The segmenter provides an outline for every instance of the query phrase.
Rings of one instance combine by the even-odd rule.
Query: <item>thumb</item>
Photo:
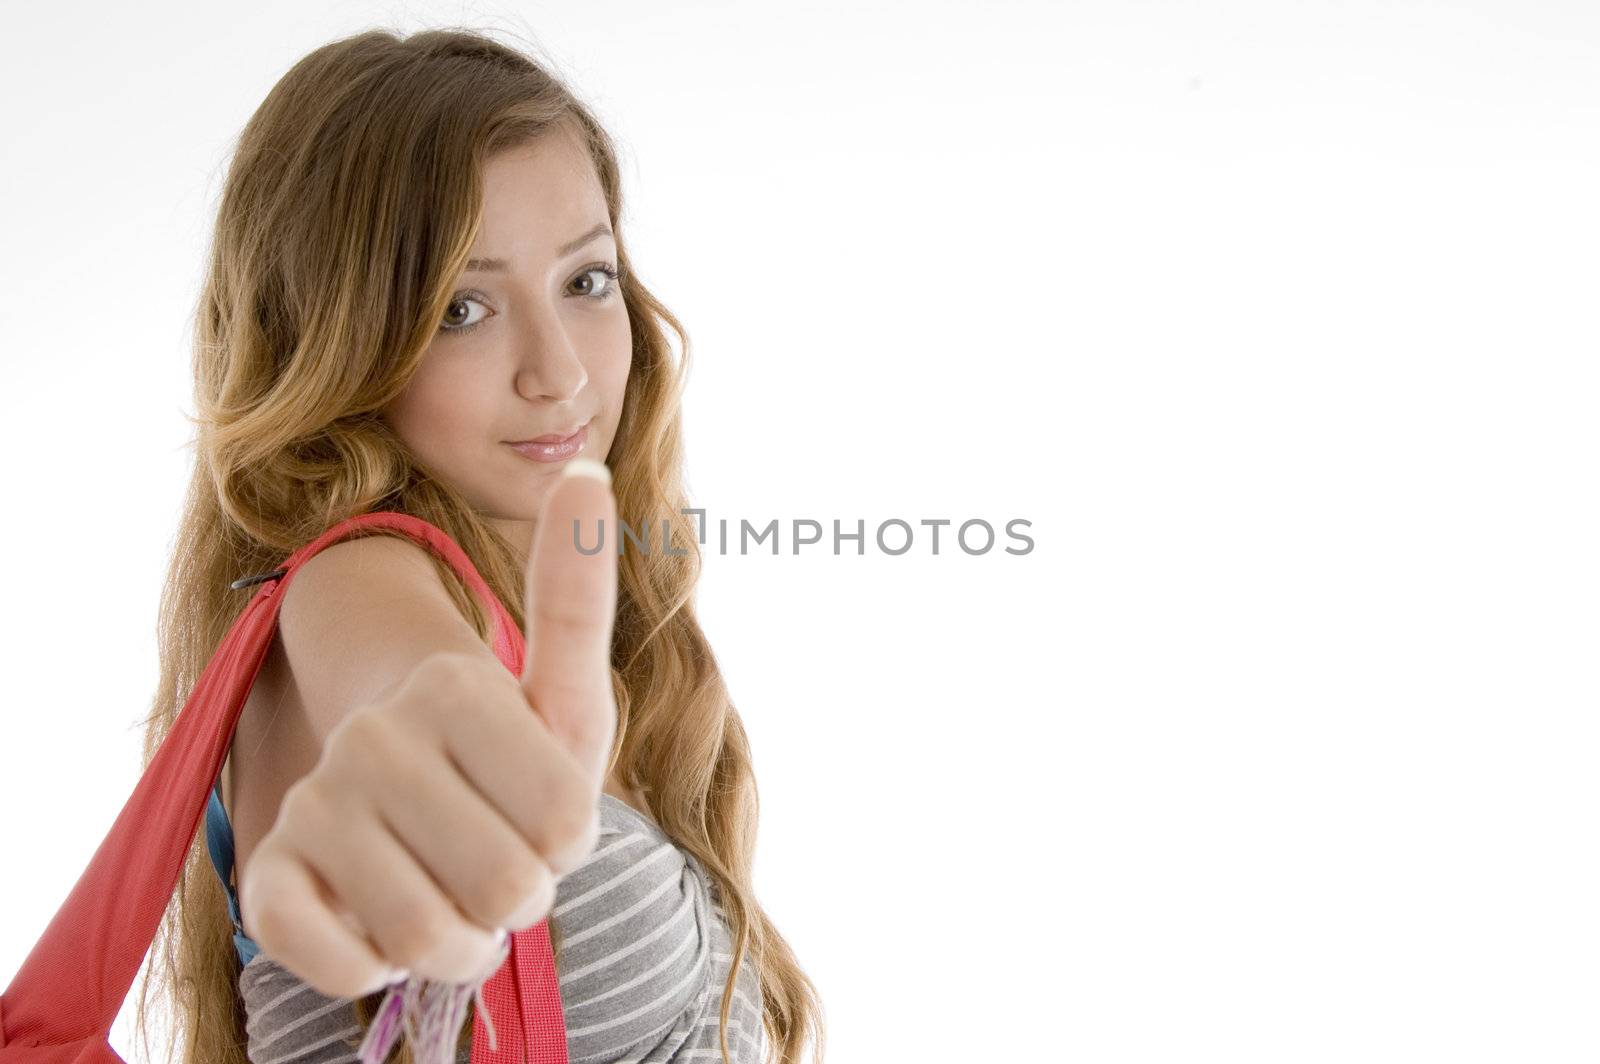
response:
[[[529,557],[525,580],[525,652],[521,681],[525,697],[601,790],[615,732],[616,705],[610,670],[611,644],[617,593],[617,519],[609,469],[596,459],[571,458],[542,505]]]

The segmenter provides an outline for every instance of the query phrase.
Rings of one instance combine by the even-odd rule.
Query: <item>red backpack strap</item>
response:
[[[261,585],[216,649],[150,764],[87,867],[0,998],[0,1064],[123,1064],[107,1038],[160,924],[198,830],[210,789],[230,746],[239,715],[269,649],[284,589],[304,562],[328,545],[377,527],[406,535],[447,561],[481,599],[495,620],[494,651],[511,672],[520,675],[524,641],[508,612],[457,544],[437,526],[403,513],[381,511],[345,519],[289,556],[280,570],[235,582],[235,586]],[[566,1061],[565,1031],[547,925],[545,921],[513,934],[509,958],[484,987],[502,1052],[508,1041],[537,1061]]]

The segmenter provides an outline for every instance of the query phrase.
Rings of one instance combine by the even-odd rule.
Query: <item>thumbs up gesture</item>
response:
[[[525,654],[520,676],[513,676],[490,650],[441,652],[425,658],[381,699],[351,710],[328,736],[317,765],[287,790],[273,826],[258,845],[240,881],[241,906],[248,899],[252,936],[264,952],[327,996],[354,999],[410,973],[437,981],[466,982],[486,978],[500,959],[504,931],[534,926],[553,908],[558,880],[583,862],[598,844],[599,805],[618,716],[609,662],[617,592],[616,507],[607,470],[596,460],[571,460],[543,502],[525,576]],[[606,548],[588,556],[577,548],[576,522],[592,543],[596,521],[606,530]]]

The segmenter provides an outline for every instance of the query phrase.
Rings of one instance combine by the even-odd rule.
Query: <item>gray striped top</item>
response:
[[[551,917],[563,937],[557,968],[566,1024],[570,1064],[649,1064],[722,1060],[718,1031],[723,987],[732,966],[732,942],[717,886],[697,859],[677,847],[658,826],[620,799],[600,793],[601,830],[596,849],[585,863],[560,880]],[[252,1064],[353,1063],[364,1033],[350,998],[327,998],[260,951],[240,971],[239,986],[247,1014],[248,1057]],[[761,1019],[761,994],[754,960],[747,951],[731,1005],[727,1038],[732,1064],[760,1064],[770,1050]],[[456,1064],[469,1064],[470,1044],[459,1052]]]

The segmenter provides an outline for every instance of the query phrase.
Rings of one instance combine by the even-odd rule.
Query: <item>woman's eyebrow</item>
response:
[[[584,234],[559,248],[557,253],[558,257],[565,257],[578,250],[597,238],[613,235],[607,223],[601,222]],[[503,272],[508,268],[509,260],[497,258],[468,259],[464,272]]]

